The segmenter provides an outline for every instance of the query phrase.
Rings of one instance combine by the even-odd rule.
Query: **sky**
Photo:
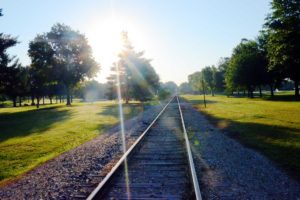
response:
[[[117,54],[121,48],[120,31],[127,31],[130,39],[137,51],[144,51],[145,58],[152,59],[151,63],[159,75],[162,82],[173,81],[179,84],[186,81],[188,75],[208,65],[216,65],[221,57],[226,57],[230,56],[234,47],[240,42],[242,38],[255,39],[264,22],[265,17],[270,11],[270,0],[156,0],[48,0],[28,0],[24,1],[16,0],[0,0],[0,5],[4,16],[0,18],[0,32],[18,37],[19,44],[8,51],[12,55],[16,55],[23,65],[30,65],[30,60],[27,54],[29,41],[33,40],[37,34],[48,32],[55,23],[64,23],[86,35],[93,50],[94,57],[101,64],[101,70],[97,75],[96,79],[101,82],[106,82],[106,78],[110,73],[110,68],[113,62],[117,60]]]

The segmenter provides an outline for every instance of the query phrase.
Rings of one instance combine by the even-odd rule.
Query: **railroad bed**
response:
[[[101,187],[96,188],[88,199],[194,199],[196,198],[191,169],[191,165],[189,160],[186,142],[182,124],[182,120],[177,97],[174,97],[166,106],[161,113],[148,128],[141,140],[137,142],[134,148],[124,160],[124,162],[111,173],[111,177],[104,183],[100,183]]]

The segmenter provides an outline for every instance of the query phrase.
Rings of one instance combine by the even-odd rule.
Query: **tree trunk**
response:
[[[243,95],[244,96],[246,96],[246,90],[244,88]]]
[[[52,104],[52,96],[49,96],[50,104]]]
[[[40,102],[40,97],[36,97],[37,99],[36,107],[39,108]]]
[[[68,86],[66,90],[67,96],[67,103],[66,104],[67,106],[71,106],[70,92],[70,88]]]
[[[260,84],[259,86],[259,94],[262,99],[262,90]]]
[[[56,105],[58,102],[58,98],[56,94]]]
[[[73,103],[73,95],[71,93],[70,96],[71,103]]]
[[[13,99],[13,107],[16,107],[17,105],[17,101],[16,97],[13,97],[12,101]]]
[[[272,98],[274,96],[273,85],[274,84],[270,84],[270,91]]]
[[[45,103],[45,97],[43,95],[42,102],[43,100],[43,106]]]
[[[240,94],[238,89],[237,92],[237,96],[241,95]]]
[[[295,88],[295,96],[299,96],[299,80],[295,80],[294,82]]]
[[[59,102],[62,103],[62,96],[60,94],[59,98]]]
[[[19,105],[21,108],[22,104],[22,99],[19,95]]]
[[[34,97],[35,99],[34,95],[31,95],[31,105],[34,106],[35,104]]]

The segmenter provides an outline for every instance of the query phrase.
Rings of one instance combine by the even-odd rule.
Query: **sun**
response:
[[[116,57],[117,55],[121,50],[122,46],[121,37],[122,27],[117,20],[107,20],[101,22],[97,24],[96,23],[91,26],[88,34],[88,38],[89,42],[92,47],[95,58],[101,60],[109,58]]]
[[[135,45],[141,43],[138,41],[143,41],[141,37],[141,33],[139,28],[133,24],[133,20],[129,20],[123,17],[121,18],[112,17],[108,17],[105,19],[97,19],[95,16],[94,20],[90,21],[87,25],[88,27],[86,35],[90,44],[92,48],[95,59],[99,62],[101,66],[101,70],[97,77],[100,82],[105,82],[107,77],[110,73],[110,69],[113,63],[118,60],[118,55],[122,49],[122,40],[121,35],[122,31],[128,32],[130,41]]]

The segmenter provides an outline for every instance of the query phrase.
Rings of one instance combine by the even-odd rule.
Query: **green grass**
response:
[[[293,174],[299,179],[300,177],[300,101],[294,97],[283,92],[281,95],[273,97],[266,97],[262,99],[257,98],[253,99],[245,98],[238,98],[222,96],[214,96],[216,97],[207,96],[207,108],[203,108],[203,96],[195,95],[185,95],[184,98],[193,103],[195,107],[206,115],[209,120],[219,128],[228,130],[231,136],[247,146],[258,150],[282,167]]]
[[[42,163],[89,140],[101,134],[103,130],[115,124],[119,121],[118,114],[118,108],[115,102],[107,101],[108,102],[85,103],[75,102],[72,107],[67,107],[63,104],[46,105],[37,110],[34,106],[11,108],[0,108],[0,184],[17,177]],[[134,102],[124,106],[124,112],[125,118],[129,118],[138,114],[143,108],[140,103]]]

